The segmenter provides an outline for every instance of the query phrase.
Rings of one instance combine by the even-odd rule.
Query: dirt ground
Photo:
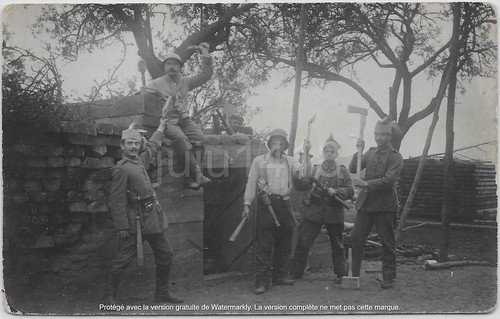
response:
[[[152,300],[154,283],[153,274],[129,273],[127,278],[120,287],[119,297],[120,303],[109,310],[104,309],[101,301],[102,283],[80,282],[61,291],[53,292],[43,287],[20,296],[10,296],[9,304],[22,313],[41,314],[124,315],[165,315],[258,314],[342,314],[365,313],[380,314],[423,313],[481,313],[494,311],[497,300],[497,269],[493,267],[480,267],[472,266],[443,270],[425,270],[419,265],[399,265],[395,288],[386,290],[381,288],[379,279],[381,264],[377,261],[365,261],[363,265],[360,290],[345,290],[332,283],[333,275],[329,269],[319,269],[306,274],[302,280],[298,280],[293,286],[275,286],[263,295],[254,295],[252,275],[243,274],[221,277],[213,276],[199,283],[175,286],[172,290],[185,299],[185,304],[154,304]]]
[[[312,315],[317,314],[397,314],[420,313],[487,313],[496,312],[497,298],[497,267],[466,266],[443,270],[425,270],[415,258],[398,258],[396,285],[391,289],[380,288],[381,262],[376,260],[363,260],[360,290],[346,290],[333,283],[333,276],[327,251],[323,266],[311,269],[302,280],[297,280],[293,286],[275,286],[263,295],[254,295],[252,274],[230,273],[205,276],[203,281],[192,283],[172,283],[172,292],[185,299],[185,304],[153,304],[154,290],[154,270],[135,268],[129,270],[120,287],[118,297],[120,303],[107,310],[102,303],[104,277],[77,280],[62,290],[55,289],[50,282],[39,282],[35,289],[18,289],[19,283],[14,283],[8,296],[8,303],[12,309],[4,301],[4,309],[11,313],[49,314],[66,315],[74,314],[89,315],[198,315],[229,314],[241,315],[286,314]],[[496,265],[497,244],[496,233],[465,231],[453,231],[451,253],[455,255],[457,260],[488,260]],[[419,243],[438,243],[441,235],[439,228],[422,231],[419,227],[409,236]],[[352,222],[354,217],[348,214],[345,221]]]

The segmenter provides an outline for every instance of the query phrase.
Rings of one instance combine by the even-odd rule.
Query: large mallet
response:
[[[366,118],[368,111],[367,109],[350,105],[348,105],[348,113],[355,113],[360,114],[360,127],[358,139],[363,140],[364,129],[366,124]],[[362,147],[358,146],[357,163],[357,165],[356,176],[358,180],[360,177],[361,168],[362,152],[363,151]]]

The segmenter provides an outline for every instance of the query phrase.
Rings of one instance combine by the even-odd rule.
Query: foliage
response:
[[[434,97],[439,90],[429,95],[428,104],[423,106],[415,105],[412,98],[413,81],[418,75],[426,73],[428,77],[442,77],[439,87],[448,85],[444,74],[449,61],[450,36],[452,23],[450,4],[394,3],[316,3],[307,5],[308,11],[305,48],[306,62],[305,69],[308,73],[307,83],[311,85],[321,85],[319,81],[344,83],[357,92],[380,118],[388,115],[397,120],[402,133],[392,139],[398,149],[403,137],[414,124],[431,114],[435,108]],[[462,3],[461,8],[464,14],[461,23],[461,42],[459,76],[465,80],[477,76],[491,76],[495,71],[496,51],[492,33],[492,25],[496,23],[494,12],[490,5],[477,3]],[[299,6],[295,4],[281,4],[277,6],[281,13],[280,23],[267,28],[274,36],[262,46],[266,58],[292,67],[296,65],[295,57],[299,20]],[[357,78],[357,71],[369,65],[392,71],[394,76],[386,83],[389,90],[388,104],[386,108],[373,97],[369,91]]]
[[[219,105],[224,101],[236,105],[239,114],[244,115],[247,111],[246,98],[251,94],[250,89],[264,81],[266,77],[261,70],[247,67],[245,59],[248,53],[238,46],[238,31],[232,32],[231,19],[254,5],[215,4],[211,5],[196,4],[192,5],[134,4],[106,5],[94,4],[78,4],[74,5],[51,5],[43,6],[43,13],[34,24],[37,33],[50,33],[58,42],[58,47],[68,59],[77,59],[82,49],[90,52],[108,45],[117,39],[123,39],[127,33],[132,33],[140,56],[145,60],[147,68],[153,79],[163,74],[160,57],[174,49],[186,62],[182,71],[186,74],[191,74],[198,71],[199,61],[192,50],[187,49],[188,45],[209,42],[213,51],[215,76],[212,82],[190,94],[192,113],[201,116],[207,108]],[[96,91],[109,82],[96,83]],[[94,93],[91,98],[102,96]]]
[[[62,83],[56,65],[56,57],[44,58],[39,57],[28,51],[15,47],[7,47],[4,40],[2,52],[4,62],[2,76],[2,112],[3,142],[8,144],[32,138],[38,138],[43,131],[58,124],[61,118],[66,115],[65,109],[62,105],[63,100],[61,88]],[[4,34],[4,39],[8,39],[8,34]]]

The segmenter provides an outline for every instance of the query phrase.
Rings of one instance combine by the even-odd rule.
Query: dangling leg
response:
[[[186,154],[186,156],[189,160],[190,173],[194,183],[190,188],[196,189],[202,187],[211,182],[210,179],[203,175],[201,165],[202,157],[198,161],[193,153],[193,149],[192,144],[189,150],[190,155]],[[180,119],[179,124],[186,138],[187,144],[190,141],[203,142],[204,138],[204,135],[199,125],[189,118],[185,118],[181,120]]]

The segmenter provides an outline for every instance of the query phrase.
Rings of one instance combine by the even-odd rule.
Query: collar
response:
[[[264,161],[265,163],[272,162],[281,164],[286,163],[283,161],[287,160],[285,158],[285,154],[283,154],[281,160],[279,160],[275,157],[271,155],[273,154],[270,152],[268,152],[264,157]]]
[[[180,80],[180,74],[174,79],[173,79],[167,75],[165,73],[164,78],[165,78],[167,82],[175,83],[177,84]]]
[[[122,159],[130,162],[135,164],[139,164],[139,157],[136,158],[138,159],[133,159],[126,156],[122,156]]]
[[[322,175],[323,175],[330,178],[339,174],[340,170],[340,168],[338,164],[334,161],[332,162],[335,164],[331,165],[327,161],[323,161],[319,167],[319,169]]]
[[[376,150],[377,153],[382,153],[382,154],[386,153],[390,151],[393,151],[394,149],[390,143],[389,146],[385,149],[380,149],[377,145]]]

